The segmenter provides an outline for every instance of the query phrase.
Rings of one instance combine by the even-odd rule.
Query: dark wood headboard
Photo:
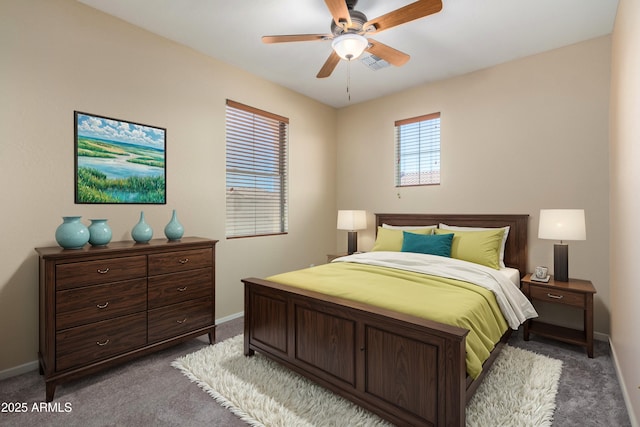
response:
[[[385,224],[400,226],[425,225],[436,225],[440,223],[456,226],[479,227],[501,227],[510,226],[509,232],[506,244],[504,261],[506,266],[518,269],[523,277],[527,272],[527,255],[528,223],[529,215],[489,214],[376,214],[376,228]]]

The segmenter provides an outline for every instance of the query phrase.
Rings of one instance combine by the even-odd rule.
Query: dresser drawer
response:
[[[212,279],[213,269],[209,266],[208,268],[193,270],[150,277],[148,283],[148,301],[149,309],[157,308],[163,306],[193,299],[202,299],[213,297]]]
[[[58,371],[78,366],[85,366],[89,363],[144,346],[146,341],[147,314],[144,312],[102,321],[57,332],[56,337],[56,370]]]
[[[585,307],[585,294],[568,291],[556,288],[544,288],[536,286],[532,286],[530,289],[530,297],[535,300],[544,301],[552,303],[568,305],[582,308]]]
[[[79,262],[64,264],[58,264],[56,267],[56,289],[60,290],[74,288],[88,285],[105,283],[145,277],[147,273],[147,263],[146,256],[136,256],[116,258],[108,258],[101,260]]]
[[[213,251],[210,247],[206,249],[202,249],[168,252],[157,254],[149,255],[149,275],[156,275],[183,271],[213,266]]]
[[[148,311],[148,340],[150,343],[164,339],[173,337],[213,324],[213,300],[209,298],[205,300],[197,300],[184,302]]]
[[[120,282],[56,291],[56,330],[59,330],[142,311],[147,310],[147,282],[145,278]]]

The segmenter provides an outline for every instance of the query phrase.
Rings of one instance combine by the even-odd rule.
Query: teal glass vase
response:
[[[112,231],[110,227],[107,223],[107,219],[90,219],[91,223],[88,228],[90,236],[89,239],[89,243],[93,246],[104,246],[108,244],[111,240],[112,236]]]
[[[146,243],[151,239],[153,235],[153,231],[149,224],[146,223],[144,213],[145,212],[141,211],[140,216],[139,222],[134,226],[131,232],[131,235],[134,240],[139,243]]]
[[[89,240],[90,234],[88,229],[80,220],[81,216],[63,216],[63,223],[58,226],[55,233],[55,239],[60,246],[66,249],[81,249]]]
[[[180,240],[184,233],[184,229],[181,223],[177,219],[176,211],[174,208],[170,222],[165,226],[164,231],[166,238],[171,241]]]

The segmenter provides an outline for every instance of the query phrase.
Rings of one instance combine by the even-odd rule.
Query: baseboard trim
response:
[[[613,342],[609,338],[609,345],[611,350],[612,358],[617,378],[620,384],[623,397],[625,403],[632,427],[640,427],[634,413],[630,397],[627,392],[627,388],[625,382],[625,380],[619,367],[618,360]]]
[[[239,312],[216,320],[216,325],[219,324],[227,322],[244,316],[244,311]]]
[[[215,321],[216,325],[220,325],[227,322],[240,318],[244,316],[244,311],[243,311],[231,315],[220,318]],[[207,334],[196,338],[203,342],[209,343],[209,339]]]
[[[0,372],[0,381],[6,379],[39,369],[39,364],[37,360],[36,360],[21,365],[4,370]]]

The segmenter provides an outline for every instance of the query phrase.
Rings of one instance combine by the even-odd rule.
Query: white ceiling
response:
[[[390,67],[374,71],[358,61],[348,64],[345,60],[340,62],[330,77],[318,80],[315,76],[331,52],[330,41],[263,44],[260,37],[266,35],[330,33],[331,16],[323,0],[77,0],[83,3],[138,26],[334,107],[341,107],[376,98],[426,83],[459,75],[515,59],[608,34],[612,31],[618,0],[443,0],[442,12],[376,34],[375,39],[410,55],[410,61],[402,67]],[[412,0],[360,0],[355,8],[371,19],[408,4]],[[350,101],[345,91],[350,67]]]

